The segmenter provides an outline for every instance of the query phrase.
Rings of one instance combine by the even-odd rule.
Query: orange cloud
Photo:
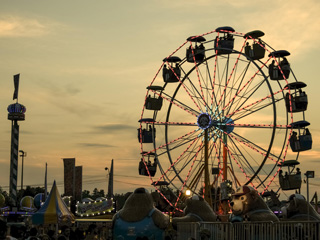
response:
[[[50,33],[50,29],[53,25],[54,24],[44,21],[40,21],[36,19],[27,19],[18,17],[14,17],[10,16],[11,17],[2,17],[2,19],[0,19],[0,37],[37,37],[49,34]]]

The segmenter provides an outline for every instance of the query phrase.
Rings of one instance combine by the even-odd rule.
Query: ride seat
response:
[[[214,48],[216,52],[217,50],[217,54],[228,54],[232,53],[234,46],[234,39],[232,35],[228,34],[225,35],[227,36],[220,37],[216,37],[214,43]]]
[[[308,99],[307,94],[304,93],[306,92],[303,92],[299,95],[295,95],[291,94],[291,98],[292,112],[299,112],[306,111],[307,109],[308,103]],[[288,112],[290,112],[290,104],[289,93],[287,93],[286,96],[286,107]]]
[[[265,46],[265,44],[260,43],[254,43],[251,48],[248,42],[245,48],[245,54],[250,57],[250,59],[254,60],[258,60],[264,58],[265,54],[265,48],[261,46]]]
[[[163,67],[163,78],[164,82],[172,83],[173,82],[179,82],[179,81],[181,74],[181,69],[180,71],[179,67],[172,67],[172,70],[171,68]]]
[[[285,176],[281,175],[279,175],[279,182],[282,189],[283,190],[287,190],[300,189],[301,187],[302,180],[301,175],[301,173],[292,173]]]
[[[138,139],[140,143],[151,143],[155,142],[152,140],[154,140],[156,131],[155,128],[152,128],[148,130],[146,129],[139,129],[141,128],[137,129],[138,131]]]
[[[299,136],[299,138],[291,137],[290,140],[290,145],[293,152],[299,152],[309,150],[312,148],[312,137],[308,129],[306,129],[305,133]]]
[[[283,80],[285,76],[285,79],[288,79],[290,74],[290,65],[286,58],[282,58],[284,59],[280,62],[280,68],[274,64],[274,59],[272,62],[269,66],[269,75],[271,80]],[[281,68],[281,72],[280,70]]]
[[[197,63],[202,62],[205,57],[205,49],[203,45],[202,44],[199,46],[195,46],[195,48],[191,48],[191,47],[186,49],[186,58],[187,62],[195,63],[194,62],[194,58],[196,62]]]
[[[160,97],[156,98],[154,97],[148,96],[146,100],[146,105],[145,103],[146,109],[151,110],[161,110],[162,105],[163,101],[164,100]]]

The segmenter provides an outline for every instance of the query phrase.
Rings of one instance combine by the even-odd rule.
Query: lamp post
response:
[[[314,178],[314,176],[315,172],[313,171],[307,171],[305,174],[305,175],[307,179],[306,184],[307,182],[307,198],[308,206],[309,204],[309,178]],[[309,215],[310,213],[309,206],[307,208],[308,210],[308,222],[309,220]]]
[[[20,154],[21,153],[20,157],[22,157],[22,161],[21,176],[21,190],[23,190],[23,178],[24,164],[24,157],[28,156],[27,155],[27,153],[22,150],[19,150]]]

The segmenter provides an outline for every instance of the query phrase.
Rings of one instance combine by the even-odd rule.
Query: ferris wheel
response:
[[[139,123],[138,138],[141,145],[141,160],[139,164],[139,174],[147,176],[156,188],[161,183],[168,184],[175,192],[177,201],[187,189],[196,194],[202,194],[207,201],[212,198],[212,189],[221,188],[221,199],[230,197],[230,191],[242,185],[250,185],[263,194],[271,189],[278,191],[280,189],[288,190],[297,189],[299,184],[293,185],[302,180],[292,180],[281,179],[283,166],[289,166],[288,174],[293,179],[297,179],[299,174],[294,168],[298,163],[299,153],[312,148],[312,139],[304,113],[307,109],[308,101],[307,94],[302,90],[307,84],[297,80],[287,59],[290,54],[287,50],[276,50],[262,40],[264,33],[258,30],[243,34],[230,27],[221,27],[207,33],[190,37],[162,61],[158,70],[148,86]]]

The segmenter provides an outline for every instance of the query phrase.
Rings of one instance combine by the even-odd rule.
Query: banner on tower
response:
[[[18,94],[19,84],[19,80],[20,74],[16,74],[15,76],[14,74],[14,89],[13,100],[16,99],[18,99]]]

